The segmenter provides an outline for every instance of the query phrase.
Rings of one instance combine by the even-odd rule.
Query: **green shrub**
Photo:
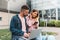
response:
[[[46,24],[46,22],[42,21],[40,21],[40,26],[45,26]]]
[[[60,27],[60,21],[59,20],[55,22],[55,26],[58,27]]]
[[[55,26],[55,20],[52,20],[48,22],[48,26]]]
[[[47,26],[54,27],[60,27],[60,20],[55,21],[57,20],[52,20],[48,22],[47,25]],[[43,26],[41,27],[46,26],[46,22],[44,21],[40,21],[40,26]]]

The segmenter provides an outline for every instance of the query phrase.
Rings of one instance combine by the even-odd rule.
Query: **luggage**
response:
[[[55,37],[56,36],[50,35],[48,35],[47,40],[56,40]]]
[[[50,35],[41,35],[36,39],[39,40],[56,40],[55,37],[56,36]]]

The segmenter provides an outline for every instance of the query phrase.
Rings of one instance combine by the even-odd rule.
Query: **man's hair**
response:
[[[28,5],[24,5],[21,7],[21,11],[24,10],[29,10],[29,9]]]

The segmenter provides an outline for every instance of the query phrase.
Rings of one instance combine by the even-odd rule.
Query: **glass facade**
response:
[[[60,19],[60,10],[57,6],[56,8],[57,4],[56,6],[57,3],[56,0],[52,1],[53,0],[31,0],[31,3],[32,9],[36,9],[39,10],[40,16],[40,18],[44,19],[42,18],[48,19],[48,18],[57,20]]]
[[[51,19],[56,19],[56,9],[47,9],[46,11],[45,9],[43,14],[43,11],[43,10],[41,10],[39,11],[41,19],[42,18],[44,17],[46,19],[50,18]]]
[[[40,0],[36,1],[38,0],[31,0],[31,3],[32,9],[39,9],[41,3]]]

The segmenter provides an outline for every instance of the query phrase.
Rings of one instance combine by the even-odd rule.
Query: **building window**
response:
[[[2,21],[2,17],[0,17],[0,21]]]
[[[45,10],[47,15],[50,16],[49,10]]]
[[[49,10],[45,10],[44,18],[47,19],[49,19],[47,18],[51,15],[50,14]]]
[[[39,11],[39,17],[42,18],[42,11]]]
[[[51,17],[52,19],[56,19],[56,9],[50,9],[51,13]]]
[[[46,17],[44,18],[56,19],[56,9],[49,9],[44,11],[46,12],[44,16]]]
[[[60,21],[60,8],[58,8],[58,18]]]

